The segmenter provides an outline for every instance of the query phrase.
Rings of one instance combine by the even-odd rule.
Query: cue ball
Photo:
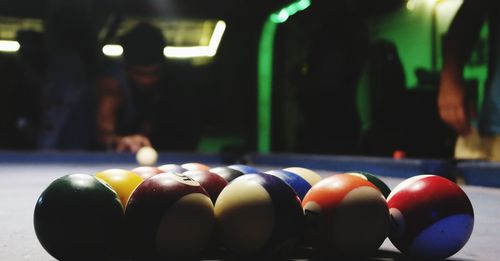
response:
[[[432,175],[420,175],[405,180],[395,187],[387,199],[392,222],[391,232],[389,236],[392,243],[403,253],[418,260],[444,259],[456,253],[466,244],[473,230],[474,216],[472,205],[466,194],[457,184],[443,177]]]
[[[136,159],[140,166],[149,166],[153,165],[157,162],[158,156],[158,155],[155,149],[151,147],[147,146],[140,148],[136,155]]]
[[[388,207],[385,199],[379,189],[369,181],[358,176],[342,174],[338,174],[325,178],[313,186],[306,195],[302,203],[305,213],[307,222],[306,227],[306,242],[312,245],[314,250],[325,258],[344,257],[350,260],[368,256],[376,251],[387,237],[390,223]]]
[[[47,252],[58,260],[106,260],[115,258],[121,255],[121,248],[124,216],[122,206],[116,192],[108,186],[93,176],[85,174],[72,174],[58,178],[45,189],[37,200],[34,212],[34,227],[38,240]]]

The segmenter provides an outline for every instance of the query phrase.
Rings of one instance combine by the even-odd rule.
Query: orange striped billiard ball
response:
[[[340,257],[351,259],[366,257],[376,251],[387,237],[389,229],[389,211],[384,197],[378,188],[370,182],[358,176],[343,174],[339,174],[325,178],[314,185],[306,195],[302,203],[306,216],[306,243],[312,244],[314,250],[325,258]]]

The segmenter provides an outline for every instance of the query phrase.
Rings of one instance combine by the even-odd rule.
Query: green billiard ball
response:
[[[42,192],[37,201],[34,212],[34,226],[37,238],[48,253],[58,260],[103,260],[118,256],[121,239],[121,233],[124,220],[124,213],[117,193],[107,185],[91,175],[83,174],[71,174],[56,179]]]
[[[389,187],[381,180],[376,176],[370,173],[362,171],[351,171],[346,173],[347,174],[359,176],[367,180],[377,187],[382,193],[383,194],[385,198],[387,198],[391,191]]]

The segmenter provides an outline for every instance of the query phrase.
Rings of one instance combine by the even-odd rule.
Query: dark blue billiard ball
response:
[[[231,168],[239,171],[245,174],[254,173],[259,173],[261,172],[257,169],[253,167],[246,165],[239,164],[235,164],[233,165],[229,165],[228,168]]]
[[[220,167],[216,167],[209,170],[211,172],[217,174],[223,178],[228,182],[230,182],[236,178],[242,175],[244,175],[244,173],[238,170],[231,168],[222,166]]]
[[[265,172],[268,174],[273,175],[281,179],[290,186],[294,189],[297,194],[298,197],[302,200],[311,187],[311,186],[305,179],[298,175],[291,172],[286,171],[282,170],[272,170]]]

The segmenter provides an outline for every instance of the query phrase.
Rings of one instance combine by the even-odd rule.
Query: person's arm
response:
[[[115,150],[119,152],[127,151],[136,152],[141,148],[145,146],[152,146],[148,138],[142,135],[135,134],[135,135],[122,136],[116,135],[116,116],[119,107],[123,101],[122,94],[118,85],[119,83],[115,80],[111,78],[104,78],[99,81],[99,95],[97,112],[97,116],[98,138],[100,143],[110,150]]]
[[[116,120],[116,115],[119,107],[122,101],[122,94],[119,88],[117,81],[109,77],[108,79],[107,77],[102,79],[98,82],[98,94],[97,121],[98,141],[108,149],[113,149],[116,144],[115,128]]]
[[[455,17],[444,40],[443,49],[443,68],[441,72],[441,78],[438,99],[438,107],[441,118],[447,124],[456,130],[458,134],[465,135],[470,131],[470,125],[468,121],[468,112],[466,111],[465,96],[465,82],[463,76],[463,70],[476,42],[477,42],[482,25],[486,18],[490,1],[488,0],[468,0],[463,3]]]

